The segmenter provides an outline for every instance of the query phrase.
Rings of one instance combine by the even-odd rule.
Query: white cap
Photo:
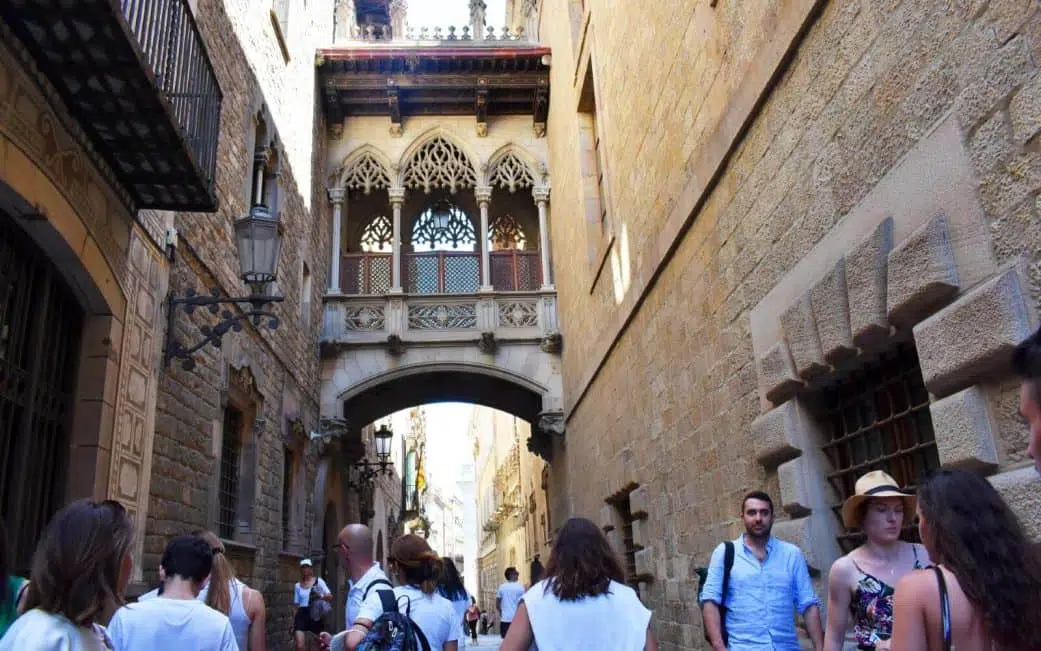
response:
[[[311,559],[307,558],[304,559],[300,561],[300,566],[303,567],[313,567],[313,563],[312,563]]]

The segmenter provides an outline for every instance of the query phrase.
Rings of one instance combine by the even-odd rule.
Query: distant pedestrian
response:
[[[466,612],[466,618],[467,628],[472,641],[476,646],[478,639],[478,623],[482,616],[481,611],[476,601],[475,597],[470,596],[471,602],[469,607]]]
[[[855,493],[843,503],[842,515],[846,529],[860,529],[866,537],[864,544],[834,562],[829,573],[829,594],[825,649],[829,651],[842,651],[848,622],[852,619],[853,635],[860,651],[889,651],[892,632],[894,585],[911,571],[929,566],[929,555],[923,546],[900,540],[902,529],[913,522],[915,511],[915,497],[900,488],[894,478],[882,471],[872,471],[859,478],[855,485]]]
[[[702,595],[704,620],[713,650],[747,651],[770,648],[780,651],[799,651],[801,647],[797,637],[792,608],[802,615],[815,649],[822,651],[824,637],[818,600],[811,583],[807,563],[801,550],[794,545],[774,538],[771,533],[774,518],[773,501],[765,492],[755,491],[746,495],[742,502],[742,516],[746,530],[738,539],[720,545],[713,551]],[[733,546],[731,576],[727,593],[723,593],[724,566],[729,544]]]
[[[546,570],[546,577],[524,594],[500,651],[527,651],[532,643],[541,651],[572,651],[578,649],[595,649],[599,651],[657,651],[657,644],[649,628],[651,613],[641,602],[635,591],[624,583],[622,566],[601,530],[592,522],[583,518],[570,518],[560,531],[555,541]]]
[[[25,613],[10,626],[0,643],[0,651],[111,651],[114,647],[102,623],[108,614],[123,604],[123,596],[131,575],[132,559],[133,525],[124,507],[116,501],[79,500],[66,506],[55,515],[44,530],[33,559],[32,578],[25,596]]]
[[[931,570],[912,572],[896,585],[892,647],[896,651],[1002,650],[1015,651],[1035,651],[1041,648],[1041,555],[1027,538],[1018,520],[989,481],[972,472],[961,470],[941,470],[919,485],[917,496],[918,527],[922,539],[936,565]]]
[[[519,582],[519,572],[512,566],[506,569],[504,573],[506,582],[500,585],[497,592],[496,607],[499,616],[501,637],[505,638],[521,600],[525,592],[525,588]]]
[[[193,534],[200,537],[213,551],[213,565],[209,579],[199,594],[198,598],[214,609],[229,617],[240,651],[266,651],[266,608],[263,596],[260,592],[249,587],[236,577],[234,568],[226,556],[226,549],[220,538],[210,531],[197,531]]]
[[[1035,469],[1041,475],[1041,329],[1018,345],[1013,353],[1013,364],[1022,381],[1021,386],[1019,412],[1029,425],[1028,445],[1027,452],[1034,461]]]
[[[294,585],[294,594],[293,601],[294,611],[292,627],[296,651],[305,651],[307,642],[307,634],[321,635],[326,630],[323,619],[314,619],[311,615],[311,607],[312,600],[322,599],[331,602],[333,598],[331,591],[323,579],[315,575],[312,560],[303,558],[300,562],[300,570],[301,580]]]
[[[197,598],[212,569],[214,556],[209,544],[198,536],[188,535],[175,538],[168,543],[161,561],[164,572],[164,587],[162,595],[145,601],[126,605],[115,612],[109,625],[109,632],[115,651],[138,651],[142,649],[160,649],[204,651],[239,651],[231,621],[226,615],[208,606]]]
[[[437,584],[437,593],[452,603],[456,616],[456,621],[459,627],[458,638],[458,645],[460,649],[465,648],[466,630],[465,618],[472,599],[467,592],[453,560],[447,556],[441,558],[443,566]]]

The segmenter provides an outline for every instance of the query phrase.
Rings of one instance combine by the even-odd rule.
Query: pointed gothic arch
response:
[[[529,189],[544,183],[544,175],[541,166],[535,157],[525,149],[513,143],[508,143],[495,151],[489,159],[486,169],[486,178],[481,180],[487,185],[504,189],[512,193],[519,189],[525,188]]]
[[[371,145],[362,145],[346,156],[339,170],[337,187],[342,187],[348,190],[361,190],[366,196],[374,190],[387,189],[392,185],[393,178],[391,174],[392,165],[387,157],[379,150]]]
[[[469,149],[458,139],[440,127],[436,127],[416,138],[403,154],[400,165],[400,185],[408,189],[421,189],[428,194],[435,189],[445,189],[453,193],[458,190],[477,186],[479,182],[477,159]]]

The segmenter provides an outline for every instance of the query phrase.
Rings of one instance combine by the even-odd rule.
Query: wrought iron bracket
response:
[[[226,297],[219,288],[212,288],[209,295],[198,295],[193,287],[185,290],[185,296],[175,296],[172,292],[167,295],[167,324],[164,348],[164,366],[168,366],[173,359],[181,359],[184,370],[191,371],[195,366],[193,355],[208,344],[220,349],[223,336],[229,331],[241,332],[243,322],[250,320],[258,329],[266,320],[266,326],[273,330],[278,328],[280,321],[277,315],[267,309],[268,305],[284,301],[284,297],[263,295],[244,297]],[[221,321],[214,325],[203,325],[198,328],[204,339],[187,348],[177,340],[174,333],[175,312],[178,306],[184,306],[184,312],[189,315],[193,314],[196,308],[204,307],[213,315],[220,315]],[[236,313],[229,309],[220,307],[236,305],[241,312]]]
[[[354,463],[349,466],[357,472],[358,476],[356,480],[352,479],[348,479],[346,483],[349,488],[360,488],[364,486],[372,486],[377,478],[381,475],[390,476],[393,471],[393,465],[389,462],[379,463],[365,459]]]

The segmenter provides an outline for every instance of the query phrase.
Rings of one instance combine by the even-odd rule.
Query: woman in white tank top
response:
[[[266,651],[265,638],[266,610],[262,594],[258,591],[250,588],[236,578],[233,567],[226,557],[223,543],[216,535],[208,531],[199,531],[194,534],[209,544],[214,553],[213,569],[207,584],[200,593],[198,599],[229,617],[240,651]],[[225,586],[222,590],[219,586]]]
[[[596,649],[600,651],[657,651],[657,644],[649,628],[651,613],[641,602],[633,589],[623,584],[624,574],[621,566],[600,529],[586,518],[570,518],[561,530],[555,542],[546,570],[546,578],[527,591],[499,651],[527,651],[533,642],[540,651],[571,651],[575,649]]]

